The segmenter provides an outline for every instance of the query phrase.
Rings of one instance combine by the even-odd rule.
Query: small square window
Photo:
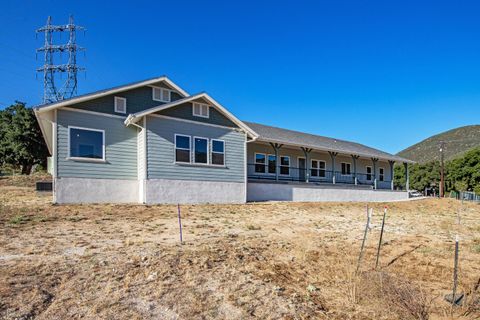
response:
[[[166,89],[158,87],[152,87],[152,97],[154,101],[169,102],[171,101],[171,90]]]
[[[104,147],[104,131],[102,130],[90,129],[73,127],[69,127],[69,157],[73,158],[96,159],[105,160]]]
[[[114,100],[114,111],[118,113],[126,113],[127,106],[127,102],[126,98],[120,97],[115,97]]]
[[[209,105],[200,103],[193,103],[193,116],[201,117],[205,118],[209,118]]]

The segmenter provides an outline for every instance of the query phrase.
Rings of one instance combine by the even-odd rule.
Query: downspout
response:
[[[146,202],[146,190],[147,184],[146,182],[148,174],[147,173],[147,167],[148,163],[147,158],[147,147],[146,120],[146,116],[143,117],[143,127],[132,121],[135,117],[131,114],[125,119],[124,123],[126,127],[132,125],[140,129],[140,133],[138,133],[143,135],[143,147],[142,145],[143,151],[143,171],[138,178],[139,181],[142,185],[141,191],[142,190],[141,198],[141,202],[145,204]],[[137,137],[137,148],[139,148],[138,141]],[[138,169],[139,163],[137,163],[137,173]],[[137,158],[137,162],[141,160]],[[138,150],[137,153],[138,156]]]

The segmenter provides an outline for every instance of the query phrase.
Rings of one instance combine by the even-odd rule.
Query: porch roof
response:
[[[373,148],[354,142],[342,140],[316,135],[281,128],[250,122],[243,122],[258,134],[258,141],[277,143],[288,145],[315,149],[320,150],[356,155],[364,157],[375,158],[386,160],[390,160],[398,162],[414,163],[414,161],[404,158]]]

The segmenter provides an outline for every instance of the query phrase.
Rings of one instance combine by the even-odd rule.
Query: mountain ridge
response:
[[[466,152],[476,147],[480,147],[480,125],[469,125],[456,128],[434,135],[419,142],[397,153],[396,155],[421,163],[440,160],[440,147],[443,140],[445,147],[444,153],[446,160],[450,160],[460,156]]]

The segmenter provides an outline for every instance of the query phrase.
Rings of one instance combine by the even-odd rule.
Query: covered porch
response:
[[[377,154],[353,153],[337,150],[328,150],[284,143],[261,141],[247,143],[247,174],[248,182],[255,182],[293,184],[300,184],[308,186],[326,186],[374,190],[394,191],[394,172],[393,168],[396,161],[388,157],[381,157]],[[406,185],[401,189],[409,190],[408,162],[402,162],[406,169]]]

